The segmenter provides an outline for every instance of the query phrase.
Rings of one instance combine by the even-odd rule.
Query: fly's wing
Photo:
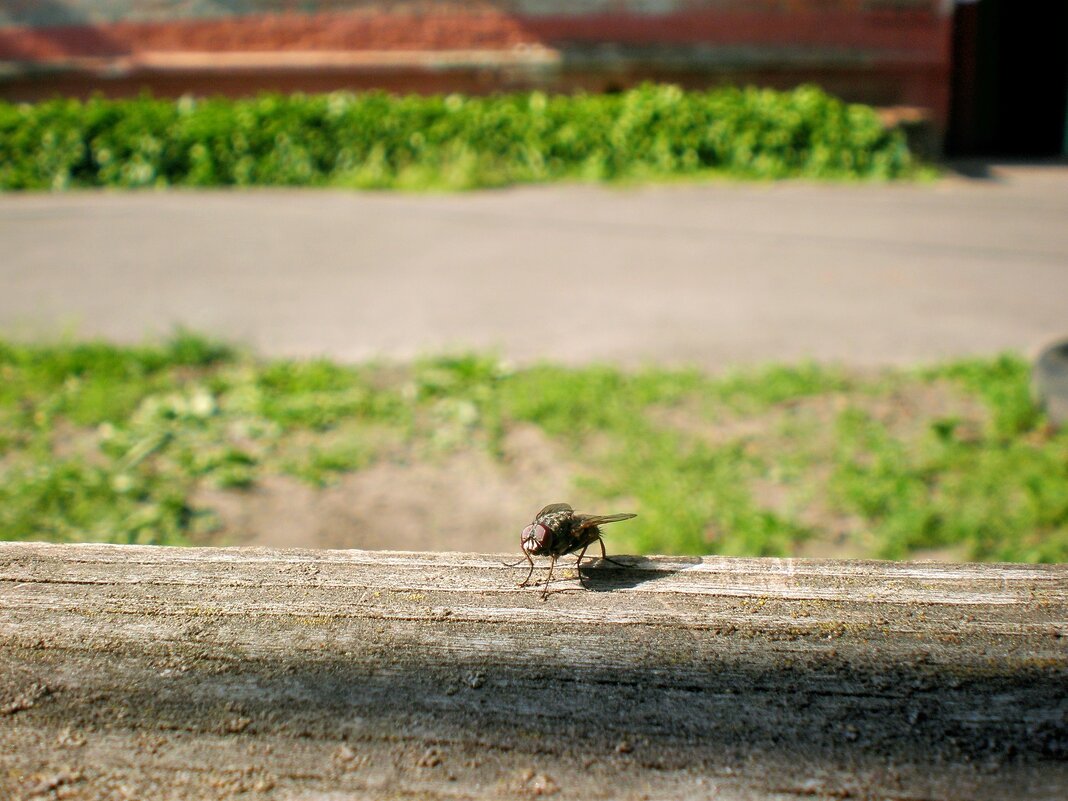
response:
[[[601,538],[600,525],[629,519],[636,517],[634,513],[624,513],[611,515],[590,515],[580,514],[573,516],[574,523],[567,541],[567,548],[566,553],[574,552],[587,547]]]
[[[567,503],[558,503],[556,504],[552,504],[545,507],[537,514],[535,520],[544,516],[544,515],[561,512],[573,512],[573,508]]]
[[[601,516],[593,515],[576,515],[577,522],[574,530],[579,531],[609,523],[630,519],[638,516],[633,513],[621,513],[623,514],[605,515]]]

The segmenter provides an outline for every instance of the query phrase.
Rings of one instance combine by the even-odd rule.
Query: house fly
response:
[[[600,527],[605,524],[630,519],[637,516],[632,513],[605,515],[595,515],[576,513],[568,503],[558,503],[545,506],[521,532],[521,546],[524,556],[531,566],[527,576],[519,586],[528,586],[535,566],[532,556],[547,555],[551,557],[549,572],[542,595],[543,600],[547,597],[549,584],[556,561],[560,556],[578,551],[577,565],[579,567],[588,547],[596,541],[600,546],[603,560],[612,561],[607,557]]]

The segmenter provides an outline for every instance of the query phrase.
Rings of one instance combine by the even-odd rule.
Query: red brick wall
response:
[[[556,90],[620,88],[646,79],[669,80],[693,87],[725,83],[755,83],[783,88],[812,80],[851,100],[923,107],[941,124],[947,114],[951,5],[943,0],[547,0],[385,2],[381,0],[224,0],[0,0],[0,58],[8,78],[0,80],[0,94],[11,98],[98,91],[114,95],[134,93],[146,87],[158,93],[242,93],[262,88],[285,90],[383,87],[396,90],[471,91],[535,87]]]

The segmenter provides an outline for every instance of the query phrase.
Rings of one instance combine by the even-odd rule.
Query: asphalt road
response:
[[[374,356],[405,357],[447,349],[492,348],[519,362],[533,360],[691,363],[714,369],[734,364],[809,358],[865,366],[929,361],[953,355],[1032,350],[1052,337],[1068,334],[1068,167],[997,168],[989,180],[950,179],[922,186],[810,185],[680,185],[633,189],[555,186],[443,196],[283,190],[250,191],[32,194],[0,196],[0,335],[20,338],[71,335],[137,342],[183,326],[241,342],[269,355],[326,355],[352,361]]]

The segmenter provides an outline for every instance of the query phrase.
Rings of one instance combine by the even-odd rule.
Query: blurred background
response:
[[[705,2],[377,2],[370,0],[0,0],[0,538],[484,551],[518,551],[518,533],[542,505],[568,500],[585,512],[640,514],[608,532],[611,551],[1058,562],[1068,558],[1068,437],[1062,425],[1068,357],[1056,346],[1068,329],[1068,6],[991,0],[709,0]]]
[[[878,106],[886,116],[932,128],[924,145],[957,154],[1047,156],[1065,153],[1067,13],[1062,3],[1023,4],[1002,0],[721,0],[705,2],[554,2],[550,0],[381,2],[360,0],[6,0],[0,4],[0,58],[4,66],[0,97],[22,101],[102,93],[110,97],[208,95],[242,96],[264,90],[283,92],[383,89],[395,92],[484,93],[521,90],[616,92],[644,81],[668,82],[687,88],[754,85],[783,89],[814,82],[839,98]]]

